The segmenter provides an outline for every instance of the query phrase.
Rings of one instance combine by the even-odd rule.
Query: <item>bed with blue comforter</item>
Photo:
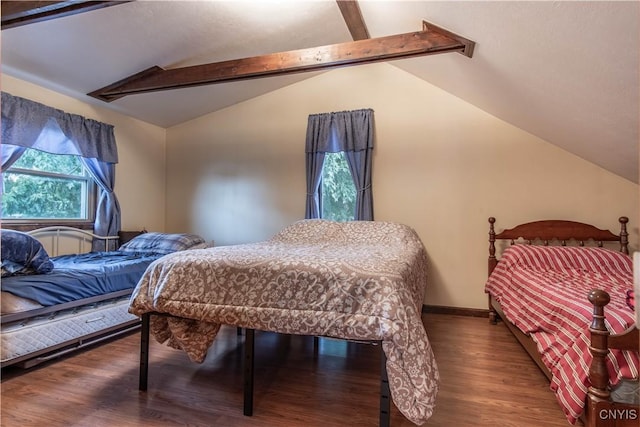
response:
[[[83,254],[65,255],[51,258],[53,267],[51,271],[44,274],[16,275],[3,278],[1,286],[3,292],[8,292],[18,297],[30,299],[46,307],[132,288],[135,286],[149,264],[162,256],[157,254],[148,254],[140,255],[118,251],[92,252]]]
[[[42,243],[28,233],[3,229],[0,233],[2,258],[1,303],[2,303],[0,345],[2,367],[21,362],[25,368],[51,358],[61,351],[65,352],[98,338],[126,331],[138,326],[139,319],[127,311],[130,294],[149,265],[164,256],[177,251],[203,248],[209,246],[200,236],[192,234],[142,233],[115,250],[102,252],[92,252],[50,257]]]

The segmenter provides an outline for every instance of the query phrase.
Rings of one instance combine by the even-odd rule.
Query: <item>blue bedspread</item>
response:
[[[50,273],[8,277],[2,278],[1,289],[20,297],[32,299],[45,307],[126,289],[133,289],[149,264],[160,257],[160,255],[139,256],[118,251],[110,252],[97,252],[75,255],[65,255],[51,258],[55,268]]]

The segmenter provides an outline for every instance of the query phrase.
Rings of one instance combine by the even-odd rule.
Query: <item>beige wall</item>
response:
[[[617,228],[617,218],[624,214],[631,218],[631,239],[633,248],[638,248],[638,185],[608,172],[500,120],[389,64],[375,64],[335,70],[167,130],[167,229],[171,231],[190,230],[222,244],[233,244],[261,240],[269,237],[283,226],[304,216],[305,181],[304,144],[308,114],[363,108],[374,108],[376,134],[373,169],[374,210],[376,219],[403,222],[415,228],[423,240],[430,257],[430,277],[425,304],[485,309],[487,300],[482,290],[486,274],[488,216],[496,216],[498,229],[537,219],[561,218],[593,223],[601,228]]]
[[[120,203],[122,214],[122,230],[138,230],[144,227],[148,230],[163,231],[165,226],[165,129],[129,117],[104,108],[96,107],[64,95],[4,74],[1,77],[2,90],[13,95],[33,100],[69,113],[77,114],[113,125],[118,149],[119,161],[116,167],[116,182],[115,191]]]
[[[638,250],[640,221],[638,185],[610,173],[514,127],[388,64],[377,64],[336,70],[166,130],[2,74],[3,91],[114,125],[120,158],[117,168],[116,192],[123,210],[123,228],[195,232],[224,245],[264,240],[288,223],[303,217],[305,192],[304,143],[308,114],[363,108],[375,109],[376,143],[373,168],[374,207],[376,219],[403,222],[415,228],[425,243],[430,259],[430,279],[425,304],[461,307],[485,308],[483,285],[486,276],[487,216],[497,217],[497,229],[536,219],[562,218],[593,223],[602,228],[616,229],[619,215],[629,215],[632,247]]]

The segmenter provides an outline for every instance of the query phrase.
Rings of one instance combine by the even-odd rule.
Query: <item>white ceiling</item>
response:
[[[640,76],[640,2],[516,1],[394,1],[360,0],[360,7],[371,37],[419,31],[423,19],[477,42],[472,59],[453,53],[392,61],[394,65],[421,78],[498,117],[629,180],[638,183]],[[127,96],[108,104],[84,95],[154,65],[168,68],[200,64],[349,41],[351,37],[335,1],[168,1],[138,1],[1,31],[3,72],[166,128],[315,75],[310,73],[268,78]]]

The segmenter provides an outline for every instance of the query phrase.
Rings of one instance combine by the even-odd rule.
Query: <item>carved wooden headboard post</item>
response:
[[[628,234],[626,225],[629,221],[628,217],[623,216],[619,218],[620,226],[620,251],[628,255],[629,255],[628,242]]]
[[[495,233],[494,224],[496,220],[493,216],[488,218],[489,226],[489,247],[488,270],[488,275],[491,275],[492,271],[493,271],[497,264],[497,260],[495,254],[496,250],[495,249]]]

